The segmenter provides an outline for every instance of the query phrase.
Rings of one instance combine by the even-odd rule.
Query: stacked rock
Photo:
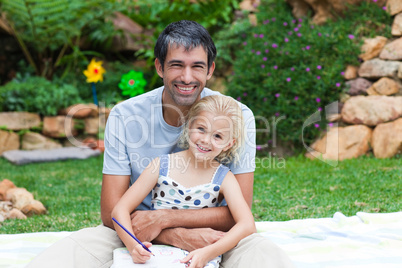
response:
[[[341,99],[344,103],[340,116],[336,117],[340,120],[338,124],[344,126],[331,128],[325,136],[310,146],[323,159],[340,160],[357,157],[368,153],[372,149],[376,158],[389,158],[401,153],[402,149],[402,30],[402,0],[387,0],[387,10],[394,18],[392,28],[392,40],[381,36],[365,40],[361,49],[362,53],[359,57],[364,62],[359,66],[348,66],[345,71],[345,77],[348,88],[347,94]],[[339,146],[330,146],[335,143]],[[306,155],[312,159],[311,154]]]

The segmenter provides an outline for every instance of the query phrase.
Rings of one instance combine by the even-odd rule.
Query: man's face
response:
[[[158,59],[155,60],[156,69],[160,77],[163,78],[165,89],[165,93],[163,97],[163,103],[179,106],[192,106],[196,100],[197,101],[206,83],[211,77],[215,67],[214,62],[208,72],[208,61],[206,52],[201,45],[188,51],[182,46],[171,45],[168,50],[163,69]]]

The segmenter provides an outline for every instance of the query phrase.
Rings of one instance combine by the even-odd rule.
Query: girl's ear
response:
[[[227,151],[228,150],[235,144],[236,140],[234,139],[226,145],[223,149],[223,151]]]

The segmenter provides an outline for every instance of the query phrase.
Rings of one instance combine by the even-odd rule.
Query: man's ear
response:
[[[214,61],[208,71],[207,78],[208,81],[212,76],[213,73],[215,69],[215,63]]]
[[[155,67],[157,72],[159,76],[163,79],[163,67],[158,59],[155,59]]]

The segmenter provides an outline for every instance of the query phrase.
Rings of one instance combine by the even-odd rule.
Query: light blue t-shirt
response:
[[[108,118],[105,131],[105,148],[103,170],[103,174],[114,175],[130,175],[130,186],[135,182],[142,172],[149,164],[153,159],[162,155],[177,152],[183,150],[177,147],[177,141],[181,133],[182,127],[175,127],[167,124],[163,118],[162,109],[162,94],[164,87],[160,87],[144,94],[129,99],[114,106]],[[238,161],[228,165],[233,174],[238,174],[254,172],[255,168],[255,120],[252,112],[247,106],[240,104],[242,109],[245,125],[246,136],[244,146]],[[149,193],[145,200],[136,208],[140,210],[147,210],[151,209],[151,193]],[[205,87],[201,94],[201,98],[209,95],[220,94]]]

